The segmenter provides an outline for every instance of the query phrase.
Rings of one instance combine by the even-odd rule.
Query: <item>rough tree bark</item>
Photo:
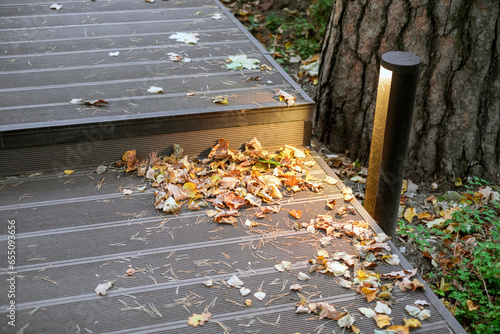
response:
[[[472,174],[498,182],[500,178],[500,26],[500,0],[336,0],[323,43],[323,55],[319,79],[314,134],[333,151],[340,152],[348,150],[350,156],[366,163],[368,159],[375,105],[380,58],[383,53],[389,51],[404,51],[416,54],[421,60],[420,75],[409,147],[405,176],[416,181],[428,180],[435,177],[450,180]]]

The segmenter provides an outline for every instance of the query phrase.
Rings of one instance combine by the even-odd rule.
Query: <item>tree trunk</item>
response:
[[[349,156],[366,163],[368,159],[375,106],[380,56],[387,51],[405,51],[418,55],[421,60],[420,74],[407,160],[405,177],[418,181],[436,178],[451,180],[471,174],[500,182],[500,41],[499,34],[500,0],[337,0],[334,6],[323,44],[323,56],[320,70],[314,130],[316,137],[331,150],[338,152],[349,151]]]

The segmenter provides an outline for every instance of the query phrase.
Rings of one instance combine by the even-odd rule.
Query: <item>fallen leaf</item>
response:
[[[289,271],[292,270],[292,263],[288,261],[281,261],[280,263],[275,265],[276,270],[277,270],[281,272],[285,271]]]
[[[245,287],[241,287],[239,291],[241,292],[239,293],[243,296],[246,296],[251,293],[251,290]]]
[[[265,298],[266,294],[264,292],[260,291],[259,291],[255,293],[254,292],[254,297],[259,300],[261,301]]]
[[[297,219],[301,219],[300,218],[302,214],[302,211],[300,210],[291,210],[290,213],[291,216]]]
[[[405,325],[406,327],[415,328],[421,327],[421,324],[419,320],[414,318],[408,319],[404,318]]]
[[[353,318],[355,317],[348,313],[347,314],[338,320],[338,326],[342,328],[345,327],[351,327],[354,323],[355,319]]]
[[[380,301],[377,301],[376,308],[375,306],[375,311],[378,313],[384,313],[388,315],[390,315],[392,311],[392,309],[387,304]]]
[[[242,281],[235,275],[233,275],[226,283],[231,286],[239,289],[240,288],[244,285],[243,281]]]
[[[121,53],[117,51],[118,52],[109,52],[108,55],[112,57],[116,57]]]
[[[355,198],[353,194],[352,189],[348,187],[345,187],[342,189],[343,199],[345,202],[349,202],[353,200]]]
[[[222,138],[218,140],[218,142],[212,149],[208,156],[210,158],[214,158],[220,160],[226,158],[228,155],[228,148],[229,142],[225,139]]]
[[[208,312],[204,312],[201,314],[193,314],[193,316],[189,317],[188,320],[188,324],[194,326],[192,327],[197,327],[198,325],[202,325],[201,326],[211,318],[211,314]]]
[[[130,268],[126,270],[125,273],[126,275],[131,276],[135,274],[136,272],[136,270],[132,268]]]
[[[399,334],[410,334],[409,329],[409,327],[400,325],[394,325],[389,327],[385,329],[390,332],[388,333]]]
[[[72,170],[64,170],[64,173],[68,175],[70,175],[74,173],[76,171]]]
[[[106,100],[102,99],[97,99],[99,100],[89,101],[83,101],[84,104],[88,105],[97,106],[95,107],[100,107],[105,105],[109,103]]]
[[[411,305],[407,305],[406,304],[405,309],[408,313],[410,316],[414,317],[419,315],[421,311],[421,308],[416,306]]]
[[[277,89],[275,93],[275,96],[278,96],[280,101],[285,101],[287,105],[287,107],[292,105],[295,104],[296,97],[295,97],[288,93],[280,89]]]
[[[302,272],[299,272],[297,278],[302,281],[308,280],[310,277],[306,274]]]
[[[99,295],[103,295],[103,296],[107,294],[107,290],[111,288],[114,284],[113,282],[109,281],[110,282],[103,283],[98,285],[95,289],[96,294]]]
[[[63,5],[56,4],[52,4],[49,8],[55,10],[59,10],[63,8]]]
[[[212,99],[213,103],[220,104],[228,104],[229,102],[228,97],[226,96],[217,96],[213,98]]]
[[[417,315],[418,319],[422,321],[428,319],[431,315],[431,311],[427,309],[422,310],[419,314]]]
[[[188,44],[197,44],[197,43],[199,39],[199,34],[197,33],[185,33],[180,32],[173,34],[168,38],[170,39],[174,39],[177,41],[182,42]]]
[[[191,62],[191,58],[183,57],[183,56],[173,52],[169,52],[171,53],[167,53],[167,56],[169,56],[169,60],[175,62],[182,62],[186,63]]]
[[[202,284],[208,287],[210,287],[214,285],[214,281],[213,279],[209,279],[209,280],[202,282]]]
[[[216,13],[212,15],[211,18],[215,20],[221,20],[222,18],[222,14],[218,13]]]
[[[415,209],[414,207],[410,207],[405,210],[404,215],[405,220],[406,220],[411,223],[414,217],[416,216]]]
[[[161,87],[154,86],[150,86],[149,90],[148,88],[147,91],[148,92],[154,94],[163,93],[163,88]]]
[[[338,320],[345,316],[346,314],[345,312],[341,312],[337,311],[335,307],[331,304],[326,302],[318,302],[316,303],[308,303],[308,307],[310,312],[314,312],[317,313],[319,308],[319,312],[318,315],[320,319],[327,318],[327,319]],[[348,320],[347,318],[343,321]]]
[[[120,190],[123,195],[129,195],[133,194],[133,190],[127,189],[123,189],[123,188]]]
[[[295,291],[301,291],[302,287],[300,284],[296,283],[295,283],[290,286],[290,290]]]
[[[226,67],[233,70],[246,68],[247,69],[253,69],[258,68],[258,63],[260,63],[260,60],[253,58],[249,58],[245,55],[238,55],[234,56],[229,56],[228,59],[229,63],[225,65],[227,66]]]
[[[332,200],[327,200],[326,205],[332,210],[333,210],[336,204],[336,199],[330,199]]]
[[[420,306],[430,306],[430,303],[428,301],[424,300],[415,300],[414,303],[415,305]]]
[[[126,163],[126,172],[129,172],[135,170],[139,161],[138,160],[136,157],[136,150],[129,150],[124,153],[122,157],[122,161]]]
[[[361,307],[362,308],[358,308],[358,309],[365,317],[370,318],[374,317],[377,313],[372,309],[371,308]]]
[[[373,318],[376,322],[377,326],[380,328],[382,328],[391,324],[390,320],[394,319],[385,314],[376,314]]]
[[[325,182],[331,185],[334,185],[338,183],[338,180],[334,179],[333,177],[327,176],[326,177],[324,181]]]
[[[173,214],[177,213],[180,209],[180,207],[173,197],[170,197],[164,202],[163,207],[163,211],[166,213],[173,213]]]

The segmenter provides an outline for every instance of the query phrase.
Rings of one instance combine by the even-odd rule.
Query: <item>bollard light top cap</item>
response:
[[[391,71],[398,73],[412,73],[418,71],[420,63],[420,58],[417,56],[411,53],[399,51],[391,51],[383,54],[381,60],[381,66]]]

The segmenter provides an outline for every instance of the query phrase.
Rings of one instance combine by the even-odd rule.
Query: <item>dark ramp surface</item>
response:
[[[173,144],[182,142],[187,154],[197,155],[219,138],[221,131],[234,133],[232,143],[242,143],[258,134],[264,145],[280,145],[284,143],[268,133],[285,133],[289,145],[309,145],[312,120],[313,102],[273,59],[270,55],[218,1],[204,0],[144,2],[140,0],[64,1],[62,10],[50,10],[51,1],[28,2],[9,0],[0,4],[0,146],[0,175],[15,175],[33,170],[56,171],[67,168],[86,167],[119,159],[122,152],[133,147],[148,147],[147,151],[165,151]],[[226,67],[228,57],[243,54],[260,61],[266,68],[231,70]],[[186,44],[169,38],[176,33],[197,33],[199,38],[198,44]],[[296,96],[295,106],[289,107],[274,94],[278,88]],[[69,102],[74,99],[89,101],[103,99],[109,103],[100,107]],[[191,61],[173,62],[169,58],[169,53],[176,53]],[[229,104],[214,104],[213,99],[219,96],[228,96]],[[163,87],[163,94],[147,93],[149,86]],[[113,52],[119,52],[119,56],[109,56]]]
[[[16,234],[16,328],[6,325],[6,295],[2,296],[0,308],[0,332],[13,333],[24,327],[24,333],[211,333],[316,333],[341,333],[342,329],[333,321],[306,314],[295,314],[295,304],[300,301],[299,295],[289,289],[300,271],[309,273],[308,260],[315,257],[321,247],[318,240],[325,234],[319,232],[314,234],[292,228],[296,221],[288,212],[293,209],[301,210],[303,215],[300,221],[307,221],[319,214],[333,214],[325,205],[327,199],[337,199],[336,209],[344,204],[340,190],[343,184],[327,185],[318,193],[300,192],[281,200],[281,211],[264,219],[257,219],[253,208],[244,209],[236,227],[214,223],[203,211],[190,211],[184,208],[179,215],[160,215],[152,208],[153,190],[148,184],[143,192],[141,178],[110,170],[100,176],[92,172],[78,171],[71,175],[60,173],[4,178],[0,184],[0,213],[1,221],[0,248],[4,254],[7,247],[7,220],[15,220]],[[333,276],[313,272],[300,293],[311,301],[326,301],[353,314],[362,333],[374,333],[375,322],[358,313],[358,307],[374,307],[375,302],[367,303],[365,297],[352,290],[340,287]],[[431,318],[422,322],[423,328],[414,329],[410,333],[465,333],[428,287],[425,291],[402,292],[395,288],[391,315],[395,324],[403,324],[403,318],[409,318],[403,308],[418,299],[430,301]],[[339,251],[355,254],[350,238],[336,238],[326,249],[330,252]],[[237,289],[228,288],[224,283],[235,273],[253,293],[243,298]],[[213,316],[204,326],[195,328],[188,325],[188,318],[194,313],[202,313],[207,307]],[[368,220],[376,233],[381,231],[356,201],[357,213],[341,219]],[[0,260],[0,281],[0,291],[7,291],[8,264],[4,255]],[[308,173],[320,182],[326,177],[325,164],[317,157],[317,163]],[[106,296],[96,296],[95,286],[108,281],[115,283]],[[293,271],[279,273],[273,266],[284,259],[293,262]],[[400,268],[379,263],[376,269],[383,274]],[[252,296],[259,289],[267,294],[262,302]],[[243,225],[247,218],[262,224],[252,228]],[[392,251],[400,256],[403,268],[412,269],[394,247]],[[124,196],[119,189],[134,189],[134,194]],[[139,271],[130,277],[124,274],[129,267]],[[216,282],[211,288],[202,284],[210,278]],[[247,297],[253,301],[250,307],[243,305]]]

